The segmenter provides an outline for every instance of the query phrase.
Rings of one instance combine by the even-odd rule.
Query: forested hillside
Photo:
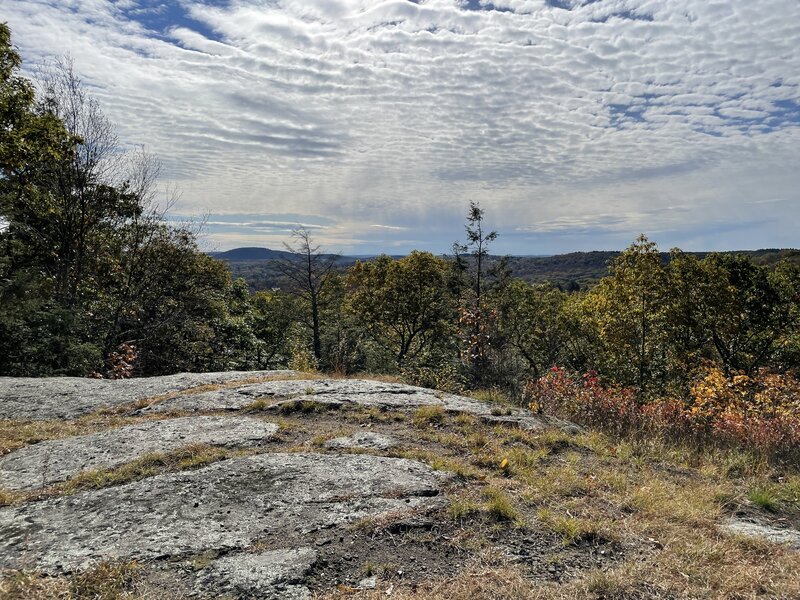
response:
[[[512,276],[531,284],[550,283],[566,291],[576,291],[590,288],[606,275],[613,260],[620,255],[621,251],[594,251],[590,252],[578,252],[549,256],[506,256]],[[276,261],[287,258],[286,252],[260,248],[239,248],[228,251],[212,253],[214,257],[227,263],[234,277],[244,279],[252,291],[266,290],[283,287],[286,283]],[[760,250],[729,251],[722,254],[743,255],[749,257],[756,265],[773,266],[784,259],[800,264],[800,249],[764,249]],[[341,255],[338,261],[338,267],[343,270],[353,265],[358,258]],[[487,257],[487,264],[494,265],[505,258],[495,255]],[[690,252],[689,254],[701,259],[708,256],[709,252]],[[661,256],[665,263],[669,261],[670,254],[662,251]]]

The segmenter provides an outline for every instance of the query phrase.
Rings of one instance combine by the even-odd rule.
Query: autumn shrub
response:
[[[305,373],[316,373],[319,369],[319,362],[311,350],[299,339],[293,339],[290,345],[291,349],[291,356],[288,365],[289,369]]]
[[[800,450],[800,382],[791,374],[778,374],[763,372],[753,378],[739,373],[728,379],[719,368],[711,367],[703,378],[695,382],[691,390],[691,403],[687,409],[690,421],[696,431],[711,437],[719,442],[737,444],[766,451],[774,455],[787,457]]]
[[[639,407],[633,390],[625,388],[604,387],[595,372],[578,374],[554,365],[544,376],[535,381],[528,382],[523,391],[523,397],[531,409],[536,412],[545,412],[619,434],[625,434],[638,429],[640,425]]]
[[[618,435],[635,436],[656,436],[672,441],[690,443],[699,447],[739,447],[757,451],[771,459],[787,461],[800,456],[800,382],[792,374],[759,373],[755,378],[739,374],[728,377],[717,367],[708,367],[704,375],[694,382],[686,399],[665,398],[644,402],[640,400],[633,389],[603,386],[596,373],[577,374],[555,365],[546,375],[525,385],[524,396],[531,409],[556,415]]]
[[[89,376],[93,378],[122,379],[127,379],[133,377],[138,356],[138,350],[134,344],[126,342],[119,345],[116,350],[111,353],[107,360],[108,370],[103,374],[95,371]]]

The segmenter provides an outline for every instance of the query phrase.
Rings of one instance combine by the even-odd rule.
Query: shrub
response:
[[[690,396],[685,400],[666,398],[641,403],[632,389],[603,386],[595,373],[575,374],[555,365],[543,378],[525,384],[524,395],[532,410],[541,410],[618,435],[659,436],[673,441],[690,442],[699,446],[740,447],[758,451],[771,459],[790,460],[800,452],[800,382],[791,374],[760,373],[753,378],[738,373],[729,378],[717,367],[709,367],[704,375],[691,386]]]
[[[591,371],[582,375],[572,373],[561,367],[553,366],[546,375],[536,381],[528,382],[523,391],[523,398],[534,412],[543,411],[619,434],[623,434],[638,429],[638,406],[633,390],[624,388],[606,388],[602,386],[596,373]]]

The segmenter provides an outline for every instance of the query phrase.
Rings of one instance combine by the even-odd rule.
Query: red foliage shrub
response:
[[[772,458],[787,459],[800,453],[800,383],[794,376],[763,373],[754,378],[737,375],[728,380],[717,367],[709,369],[706,375],[692,386],[691,397],[685,401],[670,398],[644,403],[639,401],[632,389],[603,386],[595,372],[576,374],[555,365],[544,377],[526,384],[523,395],[533,411],[543,411],[618,435],[640,436],[655,435],[673,440],[720,447],[737,446],[762,452]]]

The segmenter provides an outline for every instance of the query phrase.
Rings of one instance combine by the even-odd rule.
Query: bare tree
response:
[[[314,356],[318,361],[321,357],[320,320],[320,312],[324,305],[324,295],[331,278],[339,255],[322,253],[319,246],[314,243],[308,230],[304,228],[299,228],[292,231],[292,243],[284,243],[284,248],[294,256],[279,262],[279,269],[293,284],[293,293],[308,303],[309,307],[308,320],[304,323],[312,330]]]
[[[102,111],[97,100],[88,93],[83,83],[74,70],[72,61],[68,58],[59,58],[42,66],[38,72],[39,98],[40,110],[48,112],[59,118],[70,135],[77,141],[69,160],[61,161],[53,174],[50,187],[53,211],[59,217],[50,221],[48,244],[52,244],[56,256],[54,277],[58,296],[69,306],[78,301],[79,289],[87,270],[89,238],[98,227],[130,218],[138,206],[138,201],[122,184],[126,175],[125,160],[114,126]]]
[[[104,343],[104,355],[108,355],[122,341],[131,342],[136,340],[125,340],[126,332],[120,329],[123,311],[141,296],[143,290],[148,284],[147,250],[158,237],[167,212],[177,200],[176,191],[167,190],[163,204],[157,202],[158,189],[157,182],[161,174],[161,161],[142,147],[129,153],[126,165],[125,188],[138,199],[139,209],[133,212],[124,230],[124,246],[126,258],[121,264],[122,270],[118,278],[119,288],[114,296],[115,304],[112,310]]]

